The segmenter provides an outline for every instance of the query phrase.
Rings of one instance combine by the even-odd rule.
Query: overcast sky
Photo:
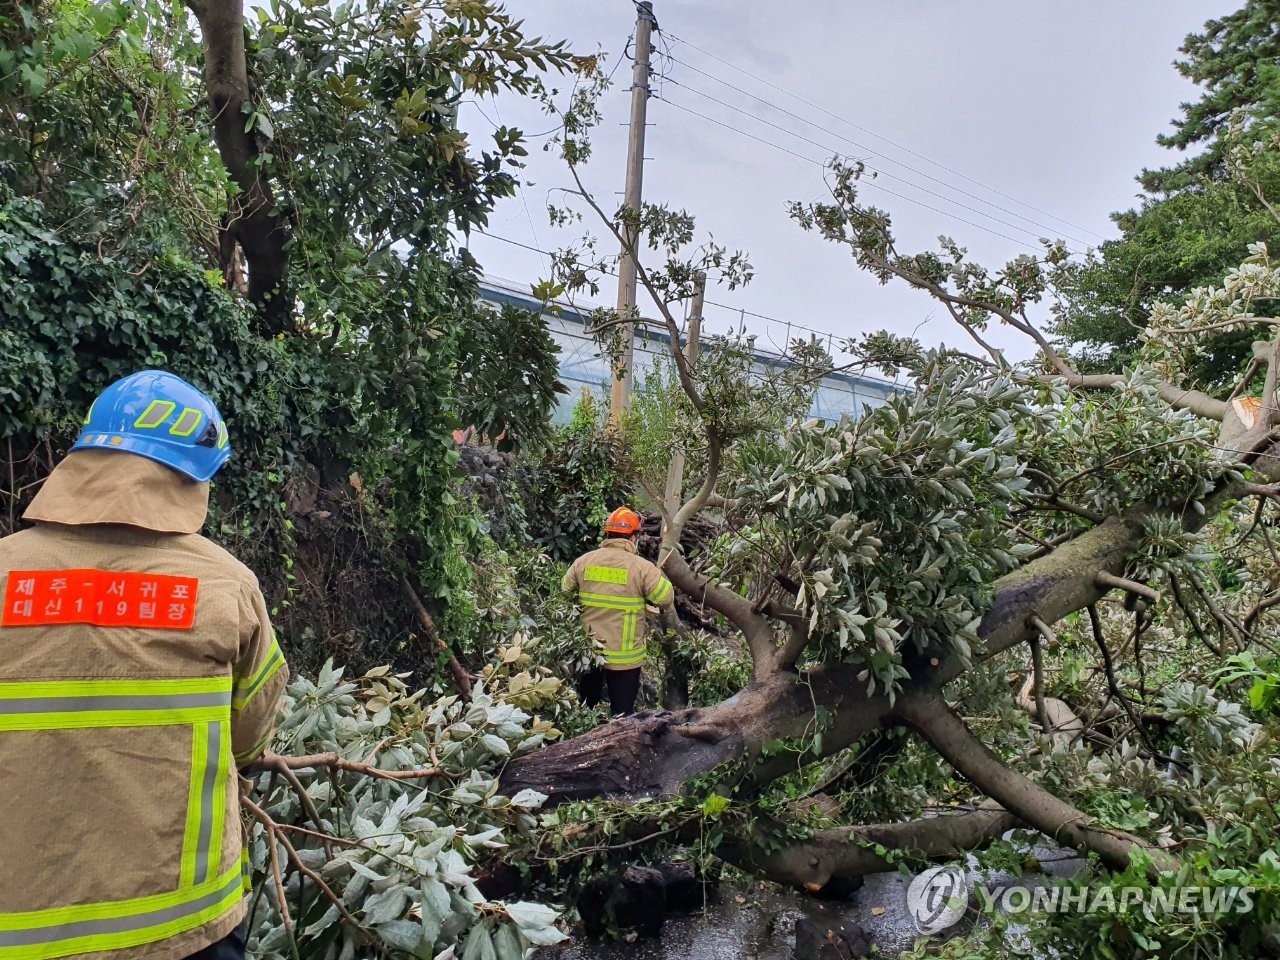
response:
[[[926,343],[970,343],[926,296],[895,285],[884,287],[858,271],[845,251],[801,231],[787,218],[786,203],[824,195],[822,161],[835,152],[863,159],[882,173],[864,196],[891,212],[902,251],[930,247],[939,233],[949,234],[989,266],[1035,248],[1038,236],[1060,236],[1079,251],[1115,234],[1108,214],[1134,204],[1137,171],[1175,159],[1154,140],[1195,90],[1171,66],[1185,34],[1238,7],[1236,0],[967,0],[791,0],[654,0],[660,30],[654,100],[650,100],[644,199],[687,209],[698,218],[699,235],[750,252],[757,278],[742,291],[711,290],[714,302],[845,337],[884,328],[917,336]],[[632,0],[508,0],[531,34],[568,39],[580,53],[602,47],[617,64],[635,22]],[[522,197],[501,204],[489,232],[530,246],[551,249],[569,244],[576,234],[549,227],[545,205],[569,180],[559,160],[533,142]],[[621,62],[607,97],[587,183],[613,209],[623,187],[631,63]],[[524,285],[549,275],[546,258],[491,237],[476,237],[470,246],[489,273]],[[517,97],[464,108],[463,126],[479,146],[497,121],[539,134],[554,123]],[[713,305],[705,313],[712,329],[727,327],[737,314]],[[1021,357],[1029,352],[1012,332],[995,338]],[[598,299],[611,304],[617,293],[610,283]],[[748,317],[758,331],[770,326]]]

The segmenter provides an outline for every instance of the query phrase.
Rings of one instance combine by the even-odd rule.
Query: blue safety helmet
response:
[[[218,471],[231,455],[226,426],[214,403],[197,388],[171,373],[155,370],[145,370],[125,377],[106,388],[93,404],[72,450],[119,450],[142,456],[165,465],[199,482],[206,482]]]

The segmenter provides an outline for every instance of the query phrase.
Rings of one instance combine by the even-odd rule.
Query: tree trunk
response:
[[[260,310],[263,333],[269,337],[286,330],[291,312],[286,285],[288,231],[277,211],[271,186],[256,164],[259,153],[255,130],[246,131],[247,108],[253,109],[246,59],[243,0],[186,0],[200,25],[205,55],[205,85],[212,116],[214,137],[221,158],[239,192],[231,200],[222,224],[221,265],[229,286],[236,281],[235,245],[244,251],[249,273],[248,296]]]
[[[967,669],[954,655],[921,662],[893,705],[885,694],[868,695],[862,668],[832,663],[799,674],[760,663],[775,664],[771,631],[766,651],[763,619],[744,598],[695,574],[677,553],[668,565],[674,583],[684,589],[696,589],[712,607],[739,623],[749,617],[752,631],[747,640],[757,666],[756,677],[735,696],[710,708],[648,713],[621,719],[513,762],[501,777],[506,793],[529,787],[548,795],[550,804],[602,796],[630,800],[680,794],[689,780],[717,771],[722,780],[751,788],[766,784],[809,763],[845,749],[876,729],[905,725],[922,735],[958,772],[1008,811],[951,823],[922,821],[879,828],[889,840],[906,831],[927,856],[945,855],[961,843],[984,844],[996,828],[1006,829],[1012,816],[1062,842],[1098,852],[1109,865],[1123,869],[1138,850],[1151,857],[1154,871],[1171,867],[1173,858],[1130,835],[1093,826],[1082,813],[1006,766],[976,738],[946,704],[940,688]],[[978,628],[986,649],[973,657],[977,663],[1026,640],[1036,631],[1033,618],[1050,624],[1099,600],[1108,590],[1096,582],[1100,570],[1120,575],[1142,528],[1135,519],[1112,518],[997,582],[993,604]],[[778,880],[821,885],[834,876],[860,875],[881,862],[859,845],[866,833],[851,827],[823,833],[813,844],[786,847],[768,856],[730,845],[725,851]]]
[[[851,690],[852,670],[845,668],[811,674],[807,682],[792,674],[776,674],[754,681],[733,697],[712,707],[677,711],[648,712],[621,718],[567,741],[546,747],[510,764],[501,778],[504,793],[531,787],[549,796],[549,804],[598,796],[638,799],[679,794],[687,780],[703,775],[722,764],[741,760],[758,767],[764,746],[777,738],[799,740],[813,724],[813,699],[839,704],[848,723],[873,729],[889,708],[886,697],[864,698]],[[784,761],[791,770],[815,757],[787,751]]]

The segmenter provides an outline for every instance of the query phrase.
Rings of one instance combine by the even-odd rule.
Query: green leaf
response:
[[[387,945],[395,949],[410,953],[416,950],[422,941],[423,937],[423,932],[417,923],[405,920],[396,920],[375,926],[375,932]]]
[[[702,805],[702,812],[704,816],[716,817],[725,811],[730,805],[730,799],[725,796],[717,794],[712,794],[705,799]]]
[[[396,886],[382,892],[373,894],[365,900],[363,905],[364,917],[367,923],[374,925],[387,922],[402,917],[408,905],[408,897],[404,887]]]
[[[461,960],[497,960],[495,949],[488,929],[484,924],[473,927],[465,943]]]
[[[501,925],[496,931],[493,939],[497,960],[523,960],[524,948],[514,927],[507,925]]]

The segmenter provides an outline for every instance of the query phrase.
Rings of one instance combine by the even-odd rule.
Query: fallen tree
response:
[[[674,308],[708,273],[733,286],[750,273],[744,258],[710,244],[688,257],[692,218],[654,205],[608,213],[582,185],[583,124],[567,124],[563,147],[579,200],[633,258],[647,245],[666,259],[657,267],[637,266],[658,326],[669,337],[672,392],[667,442],[690,467],[679,504],[654,496],[664,520],[663,567],[679,590],[732,624],[752,662],[753,679],[733,697],[712,706],[624,718],[514,761],[502,774],[503,790],[536,789],[555,803],[600,797],[623,801],[716,794],[750,803],[775,782],[842,753],[885,728],[905,728],[998,809],[939,817],[829,829],[763,854],[741,834],[722,844],[722,855],[767,877],[810,887],[884,868],[885,856],[867,855],[859,843],[869,835],[930,858],[979,847],[1015,822],[1096,856],[1114,871],[1140,870],[1153,884],[1186,868],[1168,831],[1117,829],[1046,788],[1035,775],[993,752],[964,719],[964,688],[1003,670],[1003,653],[1027,644],[1041,674],[1043,635],[1066,618],[1107,606],[1109,630],[1132,613],[1129,659],[1144,686],[1141,639],[1154,619],[1191,622],[1208,607],[1229,632],[1231,652],[1244,653],[1274,634],[1272,587],[1263,584],[1219,608],[1220,588],[1205,575],[1210,524],[1253,502],[1260,517],[1277,498],[1280,339],[1258,342],[1253,365],[1231,395],[1260,390],[1251,407],[1192,388],[1180,381],[1202,333],[1257,324],[1250,305],[1280,295],[1280,272],[1262,249],[1219,290],[1204,291],[1153,316],[1143,363],[1126,376],[1080,375],[1038,330],[1030,312],[1051,290],[1068,253],[1060,243],[989,273],[945,237],[938,251],[903,255],[895,245],[888,214],[860,202],[861,166],[832,161],[830,201],[793,207],[798,224],[850,249],[856,264],[885,282],[899,280],[931,296],[983,350],[982,358],[881,333],[848,345],[867,362],[910,371],[915,389],[854,421],[781,425],[749,400],[779,389],[743,373],[741,345],[723,339],[690,358]],[[1111,745],[1153,768],[1164,761],[1132,703],[1153,694],[1127,695],[1119,688],[1108,642],[1097,634],[1110,687],[1104,705],[1136,719]],[[679,548],[686,523],[731,509],[738,542],[686,557]],[[560,277],[571,288],[610,266],[588,243],[559,254]],[[983,336],[992,321],[1030,337],[1039,355],[1033,363],[1013,364]],[[1257,728],[1219,708],[1227,738],[1246,753],[1256,749]],[[600,317],[596,328],[606,342],[637,317]],[[1068,747],[1092,731],[1078,721]]]

